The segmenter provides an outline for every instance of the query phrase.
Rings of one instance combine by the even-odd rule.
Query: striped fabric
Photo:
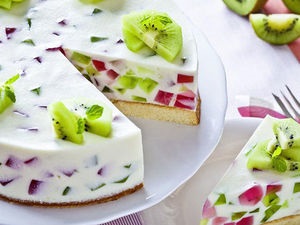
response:
[[[119,218],[115,220],[106,223],[100,224],[103,225],[143,225],[142,219],[139,213],[135,213],[133,214]]]
[[[285,6],[282,1],[276,0],[268,0],[264,8],[264,12],[267,14],[284,13],[290,13],[288,9]],[[300,39],[297,39],[297,40],[293,42],[288,45],[291,50],[298,60],[300,63]]]

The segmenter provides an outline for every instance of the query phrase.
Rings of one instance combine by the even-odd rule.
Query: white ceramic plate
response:
[[[223,129],[227,103],[226,81],[223,66],[219,58],[206,39],[201,33],[197,32],[196,36],[199,50],[199,89],[202,100],[201,125],[193,127],[161,122],[133,119],[134,122],[142,129],[143,137],[145,164],[145,185],[142,190],[113,202],[85,207],[57,209],[53,208],[38,208],[15,205],[0,201],[0,224],[12,224],[33,225],[37,224],[50,225],[68,224],[77,225],[81,224],[85,225],[102,223],[123,216],[146,209],[160,202],[196,173],[196,172],[214,149],[220,139]]]
[[[200,221],[202,207],[206,198],[229,166],[246,143],[256,128],[262,120],[253,118],[248,119],[243,118],[239,119],[234,119],[226,121],[223,135],[221,140],[216,149],[193,177],[162,202],[142,212],[142,216],[145,224],[150,225],[162,224],[165,225],[198,225]]]

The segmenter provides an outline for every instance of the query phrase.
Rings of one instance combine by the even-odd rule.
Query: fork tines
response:
[[[272,94],[275,100],[279,106],[282,110],[284,114],[288,117],[293,118],[297,121],[299,121],[300,119],[300,115],[297,110],[296,110],[294,105],[295,105],[299,108],[297,109],[300,110],[300,104],[299,102],[291,90],[286,84],[285,86],[286,88],[293,101],[293,105],[291,102],[282,91],[280,91],[282,96],[283,96],[284,100],[281,100],[280,97],[279,97],[273,93]],[[289,108],[292,112],[291,114],[288,108]],[[284,102],[285,101],[287,105],[287,107],[284,103]]]

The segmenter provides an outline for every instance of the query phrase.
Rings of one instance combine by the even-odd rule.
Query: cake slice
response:
[[[30,27],[25,23],[24,35],[28,36],[36,45],[41,46],[49,51],[60,50],[84,76],[102,92],[123,112],[127,115],[168,121],[192,125],[198,125],[200,116],[200,100],[198,92],[198,67],[197,46],[189,22],[172,1],[142,1],[138,0],[116,1],[104,1],[94,4],[86,4],[79,0],[51,1],[40,1],[32,8],[26,16],[30,21]]]
[[[35,46],[29,41],[19,42],[25,37],[18,29],[11,33],[11,38],[5,38],[0,45],[0,52],[10,54],[0,54],[0,61],[1,66],[0,75],[0,119],[1,123],[0,130],[0,198],[23,204],[45,206],[76,206],[84,204],[105,202],[116,199],[139,190],[143,185],[144,170],[141,131],[116,108],[108,99],[83,77],[60,52],[50,52]]]
[[[209,195],[203,206],[202,213],[201,225],[248,225],[269,224],[276,225],[291,224],[295,225],[300,223],[300,208],[299,204],[300,192],[300,147],[300,125],[291,119],[277,119],[267,116],[262,122],[232,164],[223,177]]]

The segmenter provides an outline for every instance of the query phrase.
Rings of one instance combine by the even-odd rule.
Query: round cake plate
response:
[[[42,208],[18,205],[0,201],[0,224],[45,225],[57,225],[61,224],[68,225],[94,225],[106,222],[127,215],[144,210],[155,205],[163,200],[179,187],[193,176],[213,151],[220,140],[223,130],[227,104],[227,99],[226,78],[222,62],[206,38],[201,32],[197,31],[195,35],[198,47],[199,65],[199,88],[201,99],[201,121],[199,126],[188,126],[156,121],[132,118],[132,121],[142,130],[144,151],[145,173],[144,188],[133,194],[124,197],[118,200],[107,203],[82,207],[66,208]]]

